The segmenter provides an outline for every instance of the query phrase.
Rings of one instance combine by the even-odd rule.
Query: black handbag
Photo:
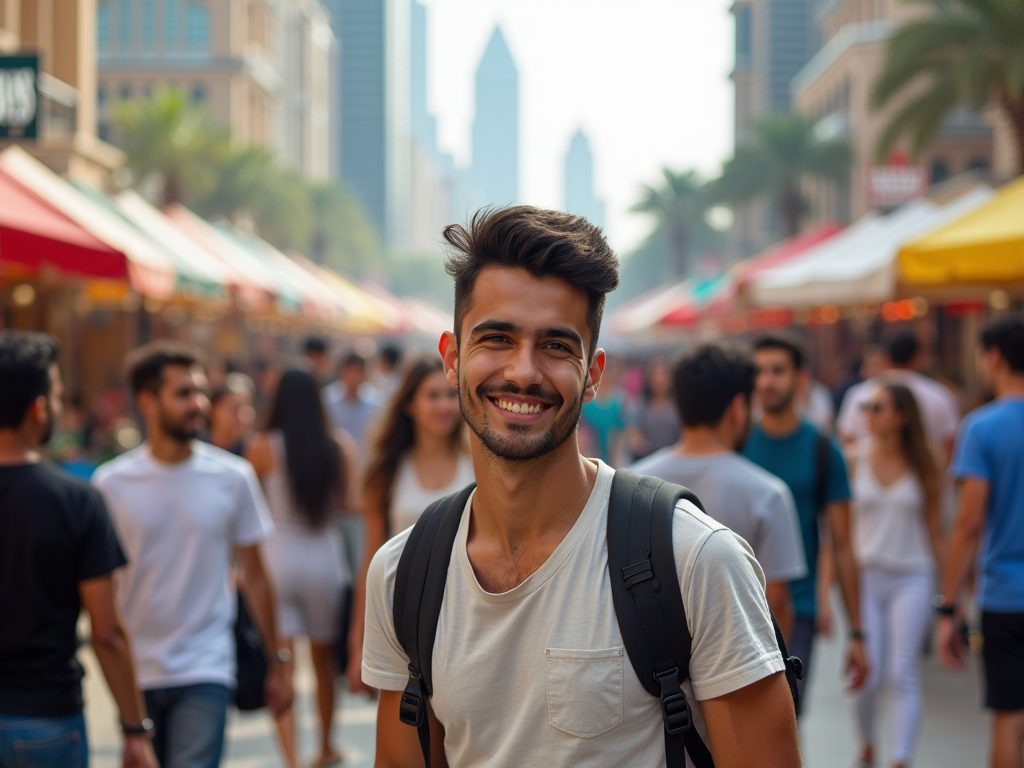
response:
[[[265,707],[264,687],[268,669],[268,663],[265,656],[261,636],[248,611],[241,593],[237,594],[237,616],[234,627],[237,665],[236,669],[237,683],[235,691],[235,706],[242,711],[251,711],[261,709]]]

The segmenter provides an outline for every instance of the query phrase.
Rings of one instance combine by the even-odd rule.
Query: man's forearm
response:
[[[128,638],[123,628],[119,627],[104,638],[92,638],[92,646],[111,692],[119,709],[122,722],[132,725],[139,724],[146,716],[145,704],[137,685],[132,654]]]
[[[942,586],[942,593],[947,603],[953,602],[973,563],[981,537],[981,529],[965,524],[962,519],[958,519],[950,533],[948,549],[944,564],[945,568]]]
[[[276,616],[274,603],[270,587],[265,572],[262,568],[246,568],[245,577],[245,584],[243,596],[253,621],[259,631],[264,647],[264,653],[270,658],[274,657],[280,647],[276,629]]]
[[[851,630],[858,631],[861,627],[861,621],[859,603],[859,584],[856,564],[849,539],[842,540],[833,535],[833,564],[842,594]]]

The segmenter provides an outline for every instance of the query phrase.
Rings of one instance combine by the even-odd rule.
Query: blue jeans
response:
[[[52,718],[17,716],[0,714],[0,768],[88,768],[89,753],[84,715],[80,714],[68,717]]]
[[[162,768],[218,768],[223,752],[227,707],[231,697],[231,690],[222,684],[204,683],[183,686],[146,690],[144,694],[148,715],[155,723],[154,750]]]

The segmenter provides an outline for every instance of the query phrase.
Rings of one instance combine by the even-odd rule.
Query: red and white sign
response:
[[[897,207],[926,194],[928,187],[928,172],[924,166],[903,165],[870,166],[866,170],[866,189],[869,206],[873,208],[888,209]]]

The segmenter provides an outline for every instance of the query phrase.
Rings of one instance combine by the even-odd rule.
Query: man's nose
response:
[[[514,350],[505,368],[504,375],[505,379],[516,384],[523,389],[542,380],[542,375],[537,364],[533,347],[529,345],[521,345]]]

